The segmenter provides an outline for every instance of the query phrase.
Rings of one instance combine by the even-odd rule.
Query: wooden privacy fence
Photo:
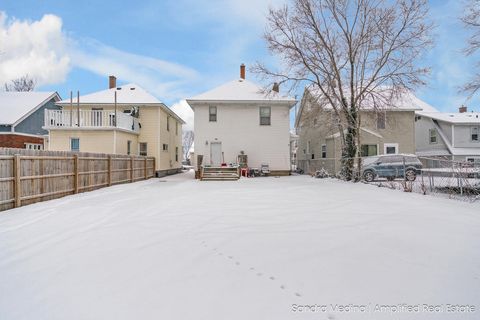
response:
[[[92,190],[121,183],[133,182],[150,178],[155,176],[155,158],[151,157],[128,156],[86,153],[80,153],[0,148],[0,211],[33,203],[62,197],[68,195]]]

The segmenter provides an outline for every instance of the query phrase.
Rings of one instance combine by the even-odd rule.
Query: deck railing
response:
[[[116,128],[133,131],[134,132],[139,132],[139,124],[138,119],[127,114],[120,112],[115,113],[114,111],[108,110],[45,110],[45,120],[44,124],[45,128],[74,127],[99,128]]]

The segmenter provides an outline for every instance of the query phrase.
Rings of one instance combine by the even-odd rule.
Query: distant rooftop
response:
[[[58,100],[59,98],[56,92],[0,92],[0,124],[4,124],[9,125],[13,124],[39,106],[56,96]]]
[[[124,85],[80,96],[80,104],[113,104],[115,100],[114,96],[117,91],[117,103],[120,104],[163,104],[158,99],[136,84],[128,84]],[[57,103],[62,105],[66,105],[70,104],[70,99],[65,99]],[[77,98],[74,93],[73,104],[77,104]]]
[[[389,106],[385,106],[384,109],[395,111],[395,110],[402,111],[420,111],[437,112],[437,110],[432,106],[416,97],[411,91],[406,91],[399,97],[393,98]],[[312,95],[320,97],[323,96],[319,89],[306,88],[306,90]],[[362,108],[364,110],[370,110],[374,108],[374,103],[367,104],[369,99],[366,99]],[[327,102],[324,107],[326,109],[330,109],[333,107]],[[385,94],[388,94],[387,90]]]
[[[480,112],[469,112],[459,113],[437,112],[420,112],[419,115],[431,118],[437,120],[457,124],[480,124]]]

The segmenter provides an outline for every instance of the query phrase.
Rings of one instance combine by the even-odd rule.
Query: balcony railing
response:
[[[114,111],[108,110],[45,110],[45,128],[61,128],[59,127],[72,128],[76,127],[85,128],[117,128],[127,130],[139,133],[139,124],[138,119],[127,114],[117,111],[116,116]]]

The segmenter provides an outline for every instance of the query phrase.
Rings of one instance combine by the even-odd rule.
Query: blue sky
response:
[[[0,42],[0,54],[8,56],[18,52],[28,53],[28,58],[11,62],[2,68],[2,55],[0,55],[0,80],[29,68],[39,73],[39,90],[57,90],[65,99],[71,90],[87,93],[106,88],[108,74],[117,75],[119,83],[135,82],[144,87],[185,117],[190,117],[183,113],[184,104],[178,103],[182,99],[204,91],[237,77],[240,63],[253,64],[256,60],[274,63],[274,59],[269,56],[261,36],[265,27],[265,13],[269,5],[280,5],[282,0],[223,0],[197,1],[193,0],[157,1],[103,1],[3,0],[0,9],[3,13],[1,27],[8,30],[15,22],[19,24],[18,39],[11,35],[5,49]],[[462,0],[436,0],[430,2],[432,19],[437,26],[435,33],[436,47],[425,56],[425,63],[433,68],[428,87],[417,90],[418,96],[438,109],[445,111],[455,111],[465,100],[465,96],[457,93],[458,88],[472,72],[475,67],[475,57],[467,58],[461,53],[467,34],[457,19],[462,11]],[[34,55],[20,44],[27,37],[36,50]],[[470,109],[479,110],[479,98],[467,102]],[[47,45],[35,43],[46,38]],[[255,80],[254,75],[247,74],[248,78]]]

